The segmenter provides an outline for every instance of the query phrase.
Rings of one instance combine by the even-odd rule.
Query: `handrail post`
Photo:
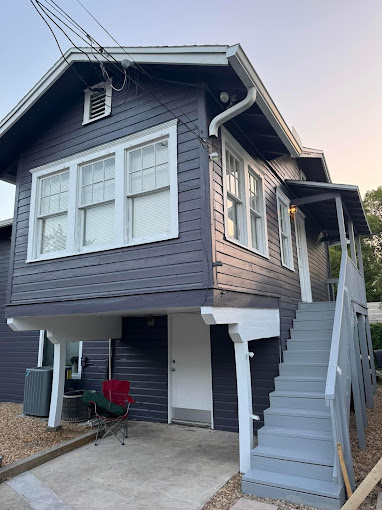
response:
[[[343,254],[347,254],[347,243],[345,225],[343,210],[341,197],[337,197],[335,198],[336,206],[337,218],[338,222],[340,238],[342,253]]]
[[[358,262],[358,268],[363,277],[364,275],[363,257],[362,254],[361,241],[360,236],[356,236],[355,241],[356,241],[356,245]]]
[[[354,263],[357,268],[357,260],[356,251],[355,240],[353,223],[350,219],[348,222],[348,234],[350,243],[350,247],[351,259]]]

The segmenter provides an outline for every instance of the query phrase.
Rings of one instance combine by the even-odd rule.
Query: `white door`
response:
[[[298,261],[299,272],[301,292],[302,302],[312,302],[312,297],[310,275],[307,244],[305,225],[305,216],[299,210],[295,217],[295,223],[296,237]]]
[[[169,367],[171,387],[169,416],[172,416],[172,420],[208,424],[212,425],[212,388],[211,365],[210,334],[209,328],[199,314],[180,314],[169,317],[170,337]]]

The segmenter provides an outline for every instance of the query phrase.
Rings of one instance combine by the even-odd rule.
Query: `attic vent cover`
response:
[[[110,115],[111,111],[111,97],[112,93],[111,80],[95,85],[89,89],[85,89],[84,115],[83,124],[89,123],[104,117]]]

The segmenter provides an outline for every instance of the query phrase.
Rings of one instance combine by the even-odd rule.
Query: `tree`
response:
[[[366,214],[373,236],[362,238],[361,242],[363,258],[365,282],[367,301],[382,301],[382,185],[375,190],[368,191],[365,196],[363,203]],[[340,247],[330,247],[330,258],[333,278],[338,278],[341,258],[341,251]]]

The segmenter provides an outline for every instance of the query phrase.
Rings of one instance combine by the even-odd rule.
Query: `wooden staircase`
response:
[[[270,406],[264,413],[264,425],[258,432],[258,446],[251,451],[251,469],[244,475],[242,485],[243,492],[261,497],[279,499],[327,510],[340,509],[345,500],[344,486],[333,482],[333,472],[335,449],[330,411],[325,402],[325,390],[333,326],[335,302],[301,303],[297,312],[287,350],[284,354],[284,362],[280,364],[279,371],[280,375],[275,379],[275,391],[270,394]]]

